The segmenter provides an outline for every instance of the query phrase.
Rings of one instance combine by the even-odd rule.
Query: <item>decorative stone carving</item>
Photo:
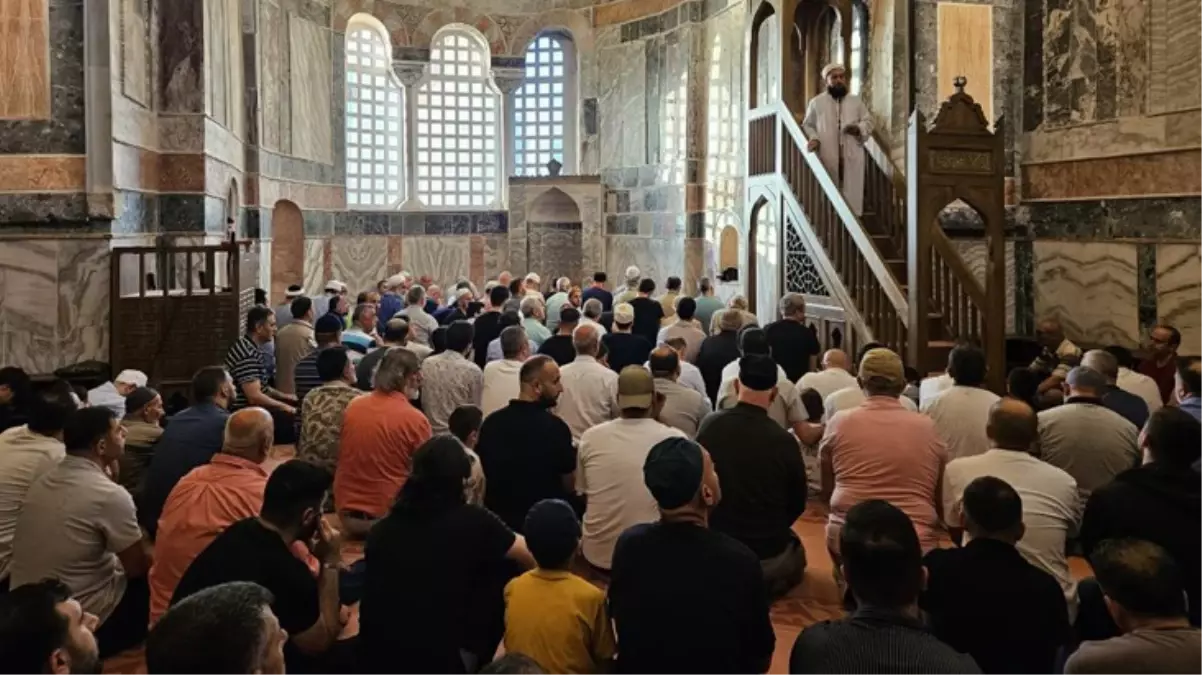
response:
[[[412,87],[418,83],[425,75],[427,64],[426,62],[403,61],[393,61],[394,71],[402,84],[407,89]]]
[[[524,69],[520,68],[495,68],[491,71],[494,80],[498,88],[507,96],[515,92],[520,87],[524,80]]]

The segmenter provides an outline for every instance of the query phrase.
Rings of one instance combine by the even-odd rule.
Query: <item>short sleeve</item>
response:
[[[486,560],[501,559],[506,556],[516,540],[516,535],[500,518],[487,509],[477,506],[463,506],[463,512],[465,541],[474,541]]]
[[[946,466],[943,474],[942,495],[944,520],[948,526],[956,528],[963,527],[961,508],[961,490],[957,480],[958,471],[957,462],[951,462]]]
[[[101,504],[96,524],[105,537],[107,551],[115,554],[126,550],[141,540],[142,534],[138,524],[136,510],[133,499],[127,491],[115,484]]]
[[[263,378],[263,365],[261,359],[255,354],[247,354],[236,359],[232,365],[231,371],[231,375],[236,385],[240,386],[255,381],[261,381]]]

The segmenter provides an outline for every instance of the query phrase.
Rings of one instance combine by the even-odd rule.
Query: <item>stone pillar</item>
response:
[[[108,0],[95,0],[84,5],[84,101],[85,125],[87,217],[110,220],[114,217],[112,125],[112,80],[111,55],[110,11],[114,11]]]
[[[502,110],[501,121],[503,126],[501,137],[503,141],[499,149],[502,154],[502,166],[503,172],[506,177],[514,174],[515,170],[513,149],[515,144],[514,129],[514,94],[524,81],[525,68],[498,67],[492,70],[493,79],[502,94]],[[507,195],[507,179],[501,187],[501,195]]]
[[[417,138],[417,94],[418,86],[426,74],[427,62],[407,61],[394,61],[394,70],[404,89],[405,117],[405,129],[404,153],[406,188],[405,199],[400,207],[402,210],[419,209],[423,206],[417,195],[417,156],[416,152]]]

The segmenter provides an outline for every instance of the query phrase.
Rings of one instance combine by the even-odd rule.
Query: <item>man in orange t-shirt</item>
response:
[[[344,417],[334,488],[335,503],[344,532],[353,537],[365,536],[372,523],[387,513],[411,471],[413,453],[432,436],[431,426],[426,417],[409,402],[420,392],[421,380],[420,363],[416,354],[402,347],[391,347],[382,359],[375,377],[375,389],[371,394],[354,399],[347,407]]]
[[[149,575],[150,595],[150,625],[154,625],[168,608],[177,584],[191,563],[221,531],[237,521],[257,515],[262,505],[268,473],[263,465],[273,445],[274,427],[271,415],[263,408],[251,407],[236,412],[227,419],[222,450],[213,456],[209,463],[192,470],[173,488],[165,504],[158,524],[153,563]]]

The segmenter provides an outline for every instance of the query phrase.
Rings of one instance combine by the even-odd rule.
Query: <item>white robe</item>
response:
[[[802,127],[808,138],[816,138],[819,142],[818,155],[833,182],[839,184],[839,161],[841,153],[843,164],[843,178],[841,187],[844,197],[854,214],[862,215],[864,167],[865,158],[864,143],[871,135],[874,126],[868,110],[857,95],[848,94],[838,101],[825,92],[812,99],[808,104]],[[858,125],[861,133],[858,139],[841,131],[850,124]]]

